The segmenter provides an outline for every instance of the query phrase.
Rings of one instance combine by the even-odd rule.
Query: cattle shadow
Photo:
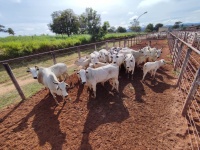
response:
[[[87,108],[89,111],[85,122],[83,131],[82,132],[82,137],[81,144],[79,148],[79,150],[91,150],[92,148],[89,141],[90,139],[89,137],[90,133],[95,131],[100,125],[108,123],[116,122],[120,123],[127,119],[129,117],[129,113],[126,107],[125,105],[124,107],[123,101],[120,97],[118,93],[114,91],[111,93],[109,89],[111,88],[109,84],[107,83],[106,82],[104,87],[100,84],[97,85],[97,98],[93,98],[92,93],[91,91],[90,94],[88,98]]]
[[[23,118],[22,119],[18,126],[12,131],[17,132],[19,132],[25,130],[27,127],[28,129],[28,120],[32,117],[34,117],[33,121],[31,125],[33,129],[37,135],[39,140],[39,145],[41,146],[45,145],[46,142],[50,144],[53,150],[62,150],[62,146],[66,141],[66,133],[63,133],[60,128],[60,123],[58,119],[59,116],[65,104],[64,102],[63,105],[60,103],[62,106],[60,110],[59,110],[57,114],[54,114],[55,110],[55,102],[52,96],[46,96],[36,105],[35,105],[31,112],[30,112]],[[58,102],[61,101],[62,98],[58,98]]]
[[[121,78],[119,79],[120,85],[119,90],[122,98],[123,97],[128,97],[127,95],[123,94],[123,90],[125,89],[128,84],[131,84],[134,89],[134,90],[133,94],[135,95],[135,99],[134,99],[136,102],[143,103],[145,102],[142,97],[146,94],[144,88],[143,83],[141,81],[143,75],[143,71],[139,67],[135,67],[135,70],[133,75],[133,79],[131,79],[131,75],[128,79],[127,76],[129,76],[125,73],[125,69],[123,66],[120,72],[120,74]],[[129,88],[131,88],[130,86]]]

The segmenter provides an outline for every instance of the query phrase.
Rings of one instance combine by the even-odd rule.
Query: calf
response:
[[[92,88],[94,93],[94,97],[96,97],[96,84],[101,82],[105,82],[111,79],[112,83],[112,91],[115,88],[118,92],[119,83],[118,79],[119,71],[119,67],[117,65],[113,64],[110,64],[105,66],[93,69],[94,68],[87,68],[87,70],[81,69],[78,73],[80,76],[81,80],[83,84],[85,83],[89,86],[90,90]]]
[[[76,65],[81,67],[85,69],[88,67],[91,62],[91,59],[90,58],[86,58],[86,59],[83,60],[83,59],[76,60],[74,64],[76,64]]]
[[[144,64],[143,69],[143,77],[142,81],[144,81],[144,79],[147,73],[150,72],[151,72],[151,77],[152,75],[154,79],[155,78],[155,74],[158,68],[165,64],[165,60],[163,59],[161,59],[161,60],[153,62],[148,62]]]
[[[124,64],[125,64],[126,72],[128,73],[128,77],[129,79],[129,74],[131,71],[132,77],[133,80],[133,75],[135,67],[135,59],[133,55],[131,54],[127,54],[125,57]]]

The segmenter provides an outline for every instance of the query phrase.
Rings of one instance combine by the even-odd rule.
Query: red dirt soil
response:
[[[111,91],[111,87],[107,82],[104,87],[101,84],[97,85],[97,99],[92,98],[85,87],[79,84],[76,75],[72,75],[70,79],[75,83],[75,87],[68,90],[71,100],[67,100],[66,105],[59,97],[59,106],[55,107],[55,102],[47,89],[43,89],[24,102],[8,107],[0,112],[1,121],[0,126],[0,149],[53,149],[57,150],[78,149],[88,150],[93,149],[110,150],[119,149],[128,150],[135,149],[139,150],[148,149],[172,149],[185,150],[190,148],[189,141],[189,137],[186,130],[187,126],[185,119],[181,116],[181,112],[183,101],[180,97],[175,85],[177,80],[174,76],[168,47],[166,39],[151,43],[153,46],[164,47],[161,58],[165,58],[169,63],[159,69],[156,74],[156,79],[154,80],[147,74],[145,82],[141,83],[142,75],[142,69],[136,68],[133,79],[128,79],[122,68],[120,73],[119,84],[119,94],[115,91]],[[132,47],[136,49],[146,46],[145,41]]]

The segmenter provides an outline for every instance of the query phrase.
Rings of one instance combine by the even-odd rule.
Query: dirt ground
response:
[[[8,107],[0,111],[0,116],[1,120],[0,127],[0,149],[32,149],[77,150],[75,149],[84,150],[96,149],[105,150],[126,150],[165,149],[186,150],[190,148],[189,141],[189,135],[187,135],[187,125],[185,120],[181,115],[182,106],[183,102],[175,85],[177,80],[173,71],[173,67],[169,55],[169,51],[167,41],[163,40],[162,41],[152,42],[152,46],[163,47],[163,52],[160,58],[164,58],[168,63],[157,71],[155,81],[148,74],[144,83],[141,82],[142,76],[142,69],[136,68],[133,79],[128,79],[122,68],[120,73],[119,84],[119,94],[115,91],[111,91],[111,87],[107,82],[104,87],[97,84],[97,99],[92,98],[84,86],[79,84],[76,75],[72,75],[70,79],[75,83],[75,87],[68,90],[70,99],[65,104],[59,97],[59,106],[55,108],[55,102],[47,89],[43,89],[24,102]],[[145,41],[132,47],[136,49],[146,46]]]

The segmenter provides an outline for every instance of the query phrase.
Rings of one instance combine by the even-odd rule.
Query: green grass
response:
[[[39,36],[11,36],[3,38],[0,38],[0,60],[4,60],[9,58],[13,58],[27,55],[35,53],[38,53],[52,50],[75,46],[76,45],[86,44],[92,42],[91,40],[91,36],[86,34],[82,35],[74,35],[69,37],[65,36],[58,35],[54,36],[45,35]],[[136,35],[136,33],[130,32],[128,33],[116,33],[108,34],[104,37],[101,39],[103,40],[115,38],[125,37],[134,36]]]

